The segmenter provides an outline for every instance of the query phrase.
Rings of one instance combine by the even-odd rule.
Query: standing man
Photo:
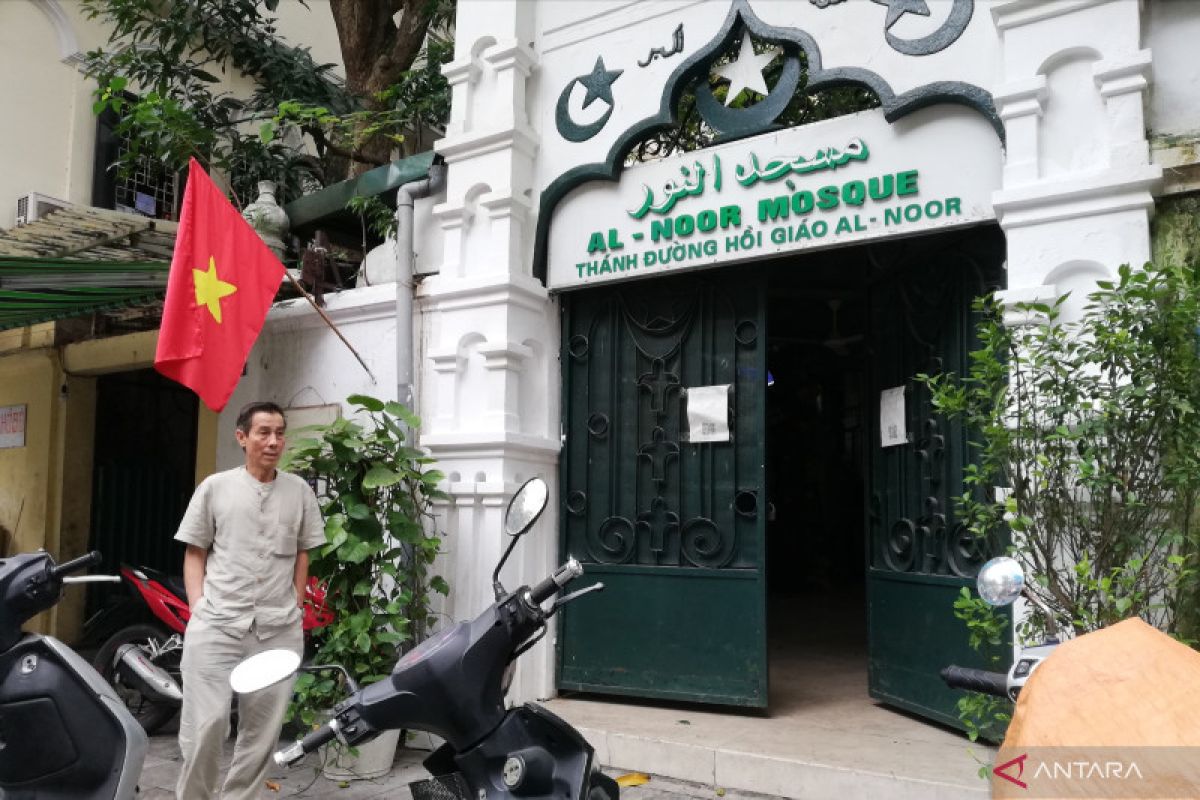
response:
[[[314,494],[303,478],[275,469],[284,447],[286,421],[281,409],[272,402],[256,402],[245,407],[237,417],[235,436],[245,455],[245,465],[207,477],[196,489],[175,538],[187,544],[182,571],[192,615],[186,629],[182,659],[183,699],[179,735],[183,763],[176,790],[178,800],[208,800],[217,796],[220,754],[229,729],[231,696],[229,677],[235,664],[263,650],[282,648],[303,652],[302,609],[309,562],[307,551],[325,542],[323,524]],[[250,800],[258,797],[291,694],[292,681],[239,697],[238,735],[230,769],[221,789],[225,800]]]

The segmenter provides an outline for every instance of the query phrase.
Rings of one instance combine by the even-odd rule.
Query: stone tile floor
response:
[[[315,753],[288,771],[273,766],[268,775],[268,781],[278,784],[277,790],[264,786],[260,793],[260,800],[285,800],[289,798],[335,798],[339,800],[381,800],[385,799],[408,800],[412,797],[407,783],[428,777],[420,764],[426,752],[399,749],[391,774],[379,779],[338,783],[321,776]],[[151,737],[140,783],[140,800],[172,800],[180,761],[174,729]],[[622,789],[621,800],[693,800],[697,798],[721,798],[725,800],[752,800],[766,796],[731,792],[720,794],[710,787],[653,777],[647,784]],[[232,740],[228,743],[223,763],[227,764],[232,751]],[[607,771],[609,775],[617,776],[619,772]]]

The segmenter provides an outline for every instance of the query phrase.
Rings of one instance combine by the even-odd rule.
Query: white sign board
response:
[[[0,448],[11,448],[24,447],[27,421],[27,405],[15,405],[13,406],[0,407]]]
[[[907,444],[905,392],[905,388],[901,386],[882,390],[880,400],[880,419],[881,447],[887,447]]]
[[[692,387],[686,390],[686,410],[688,426],[687,441],[691,443],[725,442],[730,440],[729,419],[730,384],[699,387]]]
[[[685,270],[960,227],[995,219],[989,197],[1001,184],[1002,152],[986,118],[964,107],[939,104],[888,124],[881,111],[869,111],[747,139],[625,169],[618,183],[592,182],[580,187],[560,201],[551,223],[548,257],[548,284],[555,289],[661,275]]]

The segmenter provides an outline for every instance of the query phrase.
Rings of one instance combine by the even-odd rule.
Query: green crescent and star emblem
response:
[[[612,85],[622,74],[624,70],[607,70],[602,57],[598,57],[592,72],[572,79],[566,86],[560,95],[556,108],[556,125],[563,138],[573,142],[582,142],[595,136],[609,120],[615,104],[612,92]],[[601,117],[589,124],[578,124],[570,117],[569,102],[573,90],[577,83],[587,89],[581,107],[586,109],[599,99],[609,106]]]

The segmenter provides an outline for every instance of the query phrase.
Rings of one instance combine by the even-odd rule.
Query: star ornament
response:
[[[716,67],[713,74],[729,81],[730,85],[725,98],[725,105],[728,106],[747,89],[764,96],[769,93],[762,71],[777,58],[780,52],[778,48],[771,48],[761,54],[755,53],[751,36],[747,31],[742,38],[739,54],[736,61]]]
[[[598,99],[604,100],[610,106],[614,105],[614,101],[611,86],[624,71],[622,70],[607,71],[605,67],[602,57],[598,57],[592,73],[578,79],[580,84],[584,86],[587,90],[582,106],[585,109]]]
[[[196,302],[197,306],[206,306],[216,322],[220,324],[222,320],[220,300],[236,292],[237,286],[221,280],[218,276],[214,258],[210,256],[209,263],[209,268],[207,272],[196,269],[192,270],[193,274]]]
[[[890,29],[905,13],[911,13],[922,16],[930,16],[930,11],[925,0],[873,0],[876,4],[888,6],[888,12],[885,23],[885,29]]]

